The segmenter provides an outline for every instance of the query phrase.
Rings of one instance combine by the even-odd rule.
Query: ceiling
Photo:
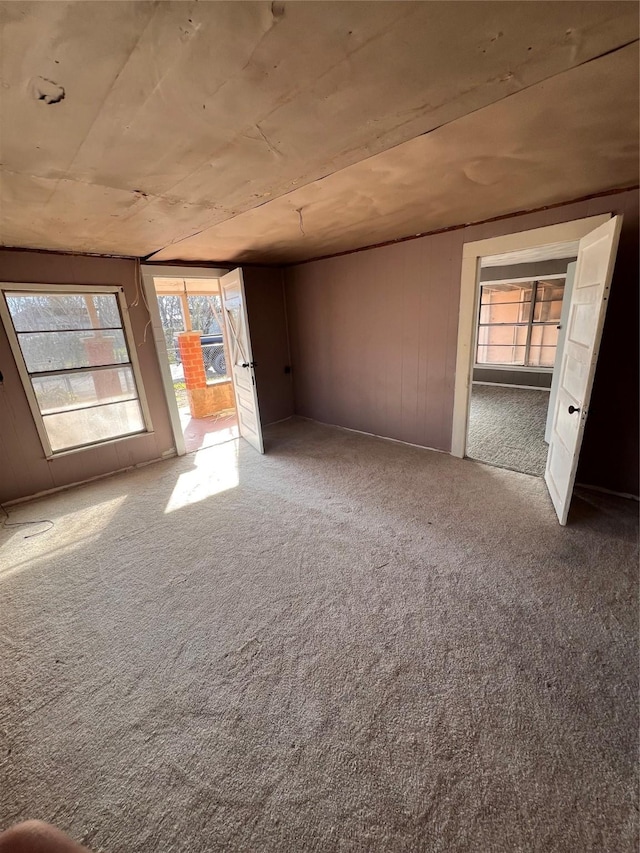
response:
[[[2,29],[0,79],[0,241],[3,245],[149,257],[154,260],[292,262],[638,184],[638,5],[632,2],[295,2],[51,2],[0,2]]]

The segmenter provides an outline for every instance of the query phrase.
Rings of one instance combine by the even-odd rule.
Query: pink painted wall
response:
[[[252,266],[243,268],[243,272],[253,355],[257,366],[255,371],[261,420],[264,425],[293,416],[293,391],[291,375],[284,372],[290,362],[286,311],[285,304],[283,273],[280,268]]]
[[[454,232],[288,268],[286,277],[294,376],[295,413],[322,421],[448,451],[450,442],[458,315],[458,299],[463,231]]]
[[[288,316],[293,365],[295,410],[298,415],[446,451],[450,451],[462,248],[463,243],[607,212],[624,214],[625,219],[578,478],[582,482],[638,495],[638,190],[629,191],[498,221],[310,263],[294,265],[285,270]]]
[[[159,458],[174,446],[152,335],[149,330],[144,338],[149,316],[141,297],[137,305],[136,262],[131,260],[85,257],[46,253],[0,250],[0,280],[11,282],[38,282],[56,284],[120,285],[124,288],[134,334],[145,389],[151,413],[153,432],[46,460],[4,329],[0,322],[0,366],[4,379],[0,389],[0,503],[69,484]]]

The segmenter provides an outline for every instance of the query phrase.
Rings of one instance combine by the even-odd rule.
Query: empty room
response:
[[[378,853],[634,853],[638,849],[639,143],[639,5],[619,0],[292,1],[0,0],[0,853],[374,851]]]

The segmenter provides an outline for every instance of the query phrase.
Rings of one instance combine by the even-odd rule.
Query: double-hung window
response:
[[[148,431],[150,422],[122,289],[118,287],[62,286],[5,283],[0,285],[0,311],[46,456],[50,457],[57,454]]]
[[[542,369],[553,368],[555,359],[564,288],[564,279],[481,284],[476,355],[476,365],[506,365]]]

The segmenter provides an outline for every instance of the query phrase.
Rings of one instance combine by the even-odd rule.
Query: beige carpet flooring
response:
[[[467,456],[473,459],[539,477],[544,476],[549,448],[544,439],[549,401],[549,390],[514,388],[473,383],[467,437]]]
[[[559,527],[542,481],[529,476],[305,422],[293,421],[270,428],[264,458],[237,440],[12,509],[11,520],[52,519],[53,530],[25,540],[38,527],[0,530],[0,827],[28,816],[52,821],[95,850],[113,853],[192,851],[380,851],[630,853],[637,850],[637,504],[584,491],[575,501],[568,528]]]

